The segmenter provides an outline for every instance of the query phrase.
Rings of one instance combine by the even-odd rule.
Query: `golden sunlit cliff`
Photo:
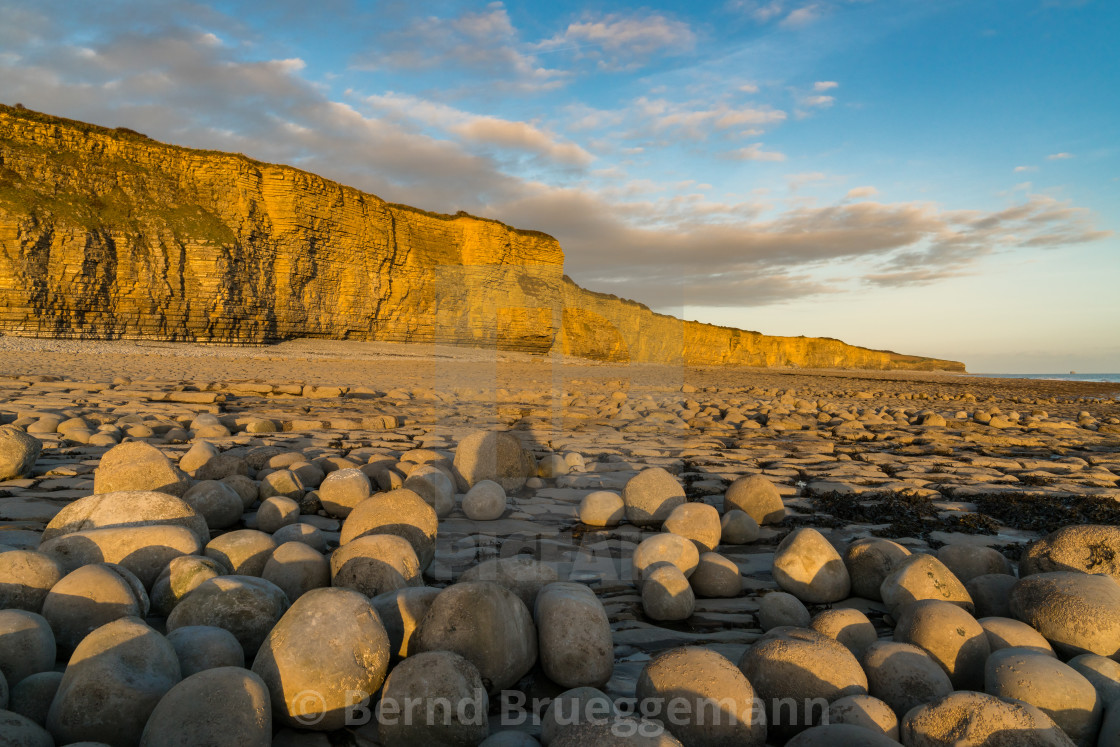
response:
[[[440,215],[396,204],[294,168],[259,162],[233,154],[168,146],[126,129],[108,129],[0,105],[0,333],[41,337],[134,338],[232,343],[261,343],[300,337],[465,344],[541,353],[553,350],[597,360],[718,365],[829,367],[884,369],[965,370],[960,363],[865,349],[824,338],[778,337],[680,320],[653,312],[643,305],[582,289],[563,275],[563,250],[551,236],[468,215]]]

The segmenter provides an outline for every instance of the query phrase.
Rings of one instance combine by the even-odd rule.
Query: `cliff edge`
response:
[[[675,319],[636,303],[582,289],[563,274],[563,251],[554,237],[461,213],[452,217],[395,204],[292,167],[257,162],[238,154],[188,149],[161,143],[124,128],[110,129],[0,105],[0,332],[13,335],[84,338],[142,338],[230,343],[261,343],[300,337],[465,344],[541,353],[554,349],[595,360],[716,365],[783,366],[964,371],[961,363],[860,348],[827,338],[779,337]]]

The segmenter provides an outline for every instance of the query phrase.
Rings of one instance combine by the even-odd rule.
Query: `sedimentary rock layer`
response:
[[[128,130],[113,130],[0,105],[0,332],[19,335],[94,338],[144,338],[256,344],[299,337],[467,344],[542,353],[554,350],[600,360],[694,364],[964,370],[960,363],[864,349],[830,339],[777,337],[678,320],[635,303],[581,289],[563,275],[563,251],[554,237],[463,214],[440,215],[393,203],[294,168],[257,162],[240,155],[187,149],[163,144]]]

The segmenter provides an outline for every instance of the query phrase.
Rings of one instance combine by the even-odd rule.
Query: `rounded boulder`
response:
[[[348,589],[324,588],[308,592],[293,604],[267,636],[252,666],[252,671],[262,678],[269,690],[274,716],[282,723],[299,729],[332,730],[344,727],[351,707],[374,694],[384,683],[390,656],[388,637],[375,611],[363,595]]]
[[[421,570],[419,562],[411,544],[406,540],[394,534],[374,534],[361,537],[340,547],[331,555],[330,564],[331,585],[336,587],[351,588],[371,597],[407,586],[422,586]]]
[[[373,496],[353,510],[342,526],[340,541],[343,546],[362,536],[373,534],[392,534],[402,537],[410,543],[423,569],[427,569],[434,558],[435,544],[438,528],[438,518],[434,509],[413,491],[401,488]]]
[[[344,519],[360,504],[371,496],[372,488],[369,478],[358,468],[337,469],[327,475],[319,486],[318,493],[324,510],[332,517]]]
[[[454,468],[469,488],[483,480],[491,480],[498,483],[507,491],[516,491],[523,487],[528,479],[536,475],[536,460],[511,433],[496,431],[479,431],[469,435],[460,441],[455,451]]]
[[[1071,572],[1054,572],[1030,575],[1022,579],[1013,587],[1010,600],[1012,616],[1038,630],[1051,644],[1057,653],[1066,657],[1086,653],[1093,653],[1112,658],[1120,654],[1120,584],[1108,576]]]
[[[507,498],[505,491],[499,484],[491,480],[482,480],[470,488],[462,500],[462,509],[467,518],[476,521],[491,521],[500,518],[506,510]]]
[[[97,742],[124,747],[132,747],[139,744],[145,724],[161,699],[181,678],[178,659],[172,646],[165,638],[137,618],[122,618],[97,628],[81,641],[70,660],[48,713],[47,727],[58,743]]]
[[[773,577],[783,590],[810,604],[826,604],[843,600],[848,596],[851,587],[849,574],[842,559],[834,547],[815,529],[804,527],[795,530],[785,537],[775,551],[773,562]]]
[[[9,550],[0,553],[0,609],[21,609],[37,613],[41,611],[43,603],[49,591],[66,573],[61,563],[53,557],[37,551],[23,550]]]
[[[241,643],[247,661],[251,660],[270,631],[288,608],[289,602],[283,591],[268,581],[255,577],[232,575],[206,580],[190,593],[176,606],[167,619],[167,628],[169,632],[181,627],[196,626],[215,626],[230,631]]]
[[[272,743],[272,714],[268,689],[259,676],[242,668],[232,667],[218,667],[187,676],[164,695],[150,715],[140,740],[141,747],[195,747],[199,745],[235,744],[239,747],[270,747]]]
[[[643,470],[628,481],[623,490],[622,495],[627,520],[638,527],[658,527],[665,521],[674,509],[686,502],[684,489],[673,475],[659,467],[651,467]]]
[[[181,526],[191,530],[203,545],[211,539],[206,519],[180,498],[169,494],[151,491],[120,491],[88,496],[77,500],[64,507],[48,524],[41,535],[43,543],[61,535],[96,529],[164,525]]]
[[[244,668],[246,663],[244,650],[235,636],[227,630],[212,626],[187,626],[170,631],[166,637],[175,650],[180,663],[181,673],[185,678],[203,671],[223,667],[239,667]]]
[[[555,683],[568,688],[584,686],[600,687],[609,680],[613,671],[614,652],[610,623],[603,604],[592,590],[583,584],[556,581],[547,585],[537,594],[534,615],[538,636],[538,647],[541,666],[546,676]]]
[[[621,496],[615,492],[607,491],[594,491],[583,497],[578,509],[578,517],[581,523],[589,526],[600,527],[615,527],[625,519],[625,505]]]
[[[0,610],[0,672],[9,688],[14,688],[23,680],[32,675],[50,670],[54,667],[56,655],[56,644],[54,634],[49,622],[39,614],[17,609]]]
[[[94,493],[101,494],[122,491],[154,491],[181,497],[190,487],[192,480],[155,447],[142,441],[129,441],[113,447],[102,456],[94,474]]]
[[[91,631],[115,620],[128,617],[144,618],[149,612],[149,599],[139,580],[123,567],[109,564],[94,564],[81,567],[69,574],[53,587],[43,603],[42,615],[51,626],[57,646],[64,652],[72,651]]]
[[[477,668],[464,657],[449,651],[430,651],[409,657],[395,667],[387,678],[381,695],[379,733],[383,744],[405,747],[429,747],[433,745],[447,745],[451,747],[473,747],[489,735],[488,698]]]
[[[748,676],[722,655],[705,648],[691,646],[672,649],[656,656],[647,664],[638,678],[635,694],[640,712],[663,722],[668,731],[683,744],[700,746],[737,745],[761,747],[767,740],[767,721],[756,705],[756,696],[763,697]]]
[[[523,601],[504,587],[488,582],[460,582],[447,587],[434,599],[420,626],[416,639],[416,648],[418,652],[444,650],[458,653],[473,663],[478,669],[488,692],[492,694],[512,686],[533,667],[538,655],[537,632],[531,616]]]
[[[740,510],[746,513],[760,525],[777,523],[785,517],[786,509],[780,494],[775,485],[763,475],[751,475],[738,478],[729,485],[724,495],[724,513],[734,509]]]

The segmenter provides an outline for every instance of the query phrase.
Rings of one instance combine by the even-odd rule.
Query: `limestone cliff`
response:
[[[0,105],[0,332],[20,335],[258,343],[300,337],[455,343],[543,353],[558,345],[564,352],[600,360],[786,366],[964,370],[958,363],[869,350],[826,339],[776,337],[677,320],[628,301],[586,291],[563,276],[563,252],[553,237],[462,214],[447,217],[392,203],[294,168],[258,162],[237,154],[186,149],[160,143],[128,130],[113,130]]]

